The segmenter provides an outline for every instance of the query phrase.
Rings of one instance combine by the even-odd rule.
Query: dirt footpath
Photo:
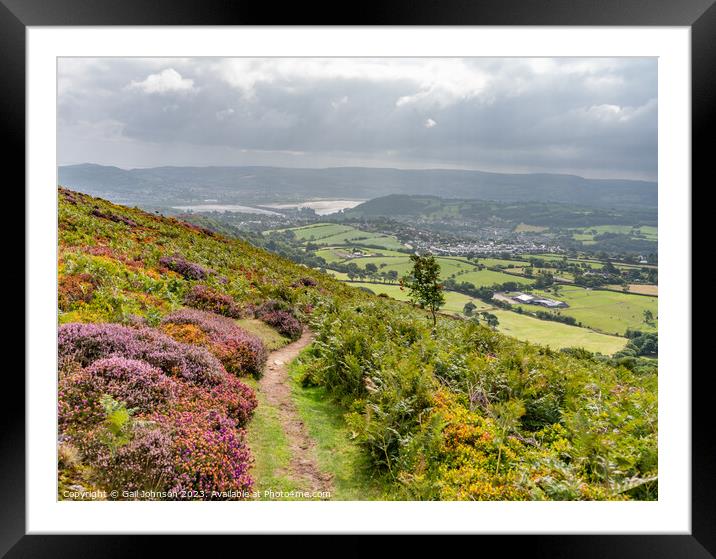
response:
[[[260,382],[260,391],[265,395],[267,403],[277,409],[280,421],[289,443],[291,458],[286,475],[300,482],[301,490],[315,492],[332,492],[331,476],[321,471],[317,463],[315,449],[315,442],[309,435],[292,399],[288,375],[288,364],[297,357],[301,350],[313,341],[312,333],[306,330],[299,340],[269,354],[266,370]]]

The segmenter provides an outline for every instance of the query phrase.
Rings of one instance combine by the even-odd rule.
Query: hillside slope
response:
[[[296,364],[303,385],[320,385],[349,412],[345,417],[353,441],[365,455],[373,474],[394,488],[395,499],[655,499],[657,492],[656,375],[639,376],[582,351],[559,352],[507,338],[476,322],[441,318],[434,331],[422,310],[358,290],[235,239],[230,239],[198,227],[60,188],[58,285],[59,329],[59,456],[60,498],[80,498],[70,488],[94,489],[119,499],[240,499],[252,496],[251,452],[244,434],[258,403],[246,377],[261,377],[267,356],[265,344],[248,326],[259,321],[287,339],[297,339],[308,326],[315,332],[315,341]]]

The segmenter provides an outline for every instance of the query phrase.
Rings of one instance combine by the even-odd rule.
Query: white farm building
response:
[[[511,296],[511,297],[515,303],[538,305],[550,308],[563,308],[569,306],[564,302],[546,298],[541,298],[531,295],[522,293],[518,293]]]

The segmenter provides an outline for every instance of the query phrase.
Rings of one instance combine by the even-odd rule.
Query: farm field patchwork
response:
[[[487,286],[509,282],[515,282],[527,285],[533,284],[534,280],[507,273],[486,269],[480,270],[474,264],[463,258],[439,257],[435,258],[441,266],[441,278],[451,278],[458,282],[467,282],[472,283],[477,287]],[[401,256],[382,256],[357,258],[350,260],[363,270],[367,264],[373,264],[378,267],[380,272],[396,271],[400,278],[412,269],[412,263],[408,255]]]
[[[298,240],[302,242],[309,242],[320,245],[334,246],[359,245],[366,245],[388,249],[405,249],[404,245],[394,236],[371,232],[363,231],[351,226],[336,224],[314,224],[308,226],[286,229],[279,231],[292,231]]]
[[[650,311],[656,318],[658,307],[658,300],[654,297],[603,290],[597,290],[587,289],[575,286],[562,286],[557,295],[551,292],[536,290],[534,294],[566,302],[570,306],[557,312],[563,315],[572,316],[585,326],[605,333],[623,335],[627,328],[644,331],[656,331],[658,325],[644,322],[644,311]],[[533,311],[538,307],[532,305],[520,305],[524,310]]]
[[[462,314],[464,305],[469,302],[473,302],[479,311],[488,310],[494,307],[478,299],[471,298],[470,296],[451,291],[444,292],[446,302],[441,310],[453,313]],[[385,294],[395,299],[404,301],[408,300],[407,292],[401,289],[399,285],[391,284],[385,284],[366,282],[348,282],[350,286],[369,288],[374,294]]]
[[[477,312],[488,311],[496,315],[499,320],[498,331],[522,340],[537,344],[550,346],[554,349],[560,349],[566,347],[581,347],[590,351],[610,355],[624,348],[627,342],[625,338],[598,333],[588,329],[550,321],[545,321],[510,311],[498,309],[484,302],[456,292],[445,291],[446,304],[441,310],[456,314],[462,314],[465,303],[472,301],[477,307]],[[364,282],[352,282],[348,284],[357,287],[365,287],[377,294],[383,293],[395,299],[403,301],[408,301],[407,292],[401,291],[399,286],[387,284],[377,284]]]

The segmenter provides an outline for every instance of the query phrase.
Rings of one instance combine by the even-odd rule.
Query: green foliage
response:
[[[105,430],[102,438],[105,444],[113,451],[129,442],[131,438],[132,414],[136,411],[133,409],[128,409],[124,403],[116,401],[110,396],[105,394],[100,399],[100,403],[104,412],[105,416],[104,424]]]
[[[440,281],[440,266],[433,255],[410,255],[413,266],[411,272],[402,279],[402,285],[408,288],[410,298],[413,302],[430,311],[432,316],[434,327],[437,323],[436,314],[440,307],[445,304],[445,297],[443,291],[443,287]]]

